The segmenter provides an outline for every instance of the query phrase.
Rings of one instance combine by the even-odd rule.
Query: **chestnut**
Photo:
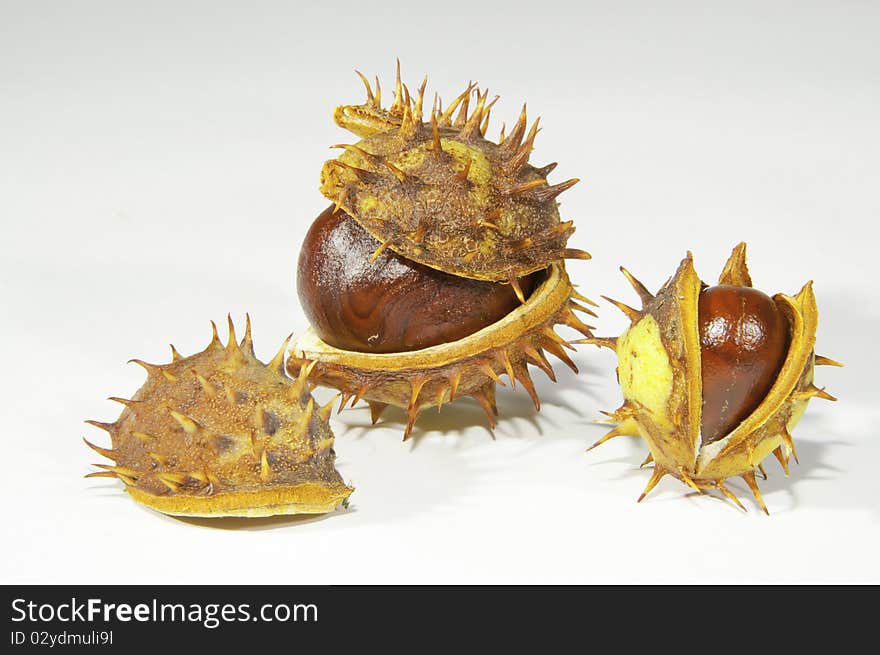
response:
[[[702,389],[701,434],[702,443],[707,444],[722,438],[752,413],[766,396],[777,377],[786,357],[789,341],[789,326],[787,320],[771,297],[755,288],[730,285],[718,285],[704,289],[700,294],[698,305]]]
[[[574,312],[596,315],[581,303],[594,304],[575,290],[565,269],[565,259],[590,259],[588,252],[567,246],[575,228],[572,220],[561,220],[557,198],[579,180],[574,178],[551,185],[548,179],[557,163],[535,166],[529,161],[539,129],[536,120],[529,129],[525,106],[509,131],[492,140],[486,136],[494,99],[471,83],[444,108],[438,97],[430,108],[426,103],[426,80],[412,92],[401,81],[399,68],[391,104],[383,107],[380,90],[362,76],[367,94],[364,104],[338,106],[333,118],[359,140],[332,146],[343,151],[323,164],[319,190],[334,205],[319,216],[304,239],[298,266],[298,294],[311,327],[294,342],[286,370],[293,375],[311,365],[310,382],[340,390],[340,409],[350,400],[368,402],[374,423],[389,404],[406,409],[405,439],[422,409],[442,406],[466,395],[479,402],[493,428],[496,422],[495,385],[521,385],[538,410],[541,403],[527,367],[536,367],[555,380],[546,352],[576,370],[566,350],[572,345],[554,329],[563,324],[589,336],[592,330]]]
[[[371,257],[381,245],[346,213],[331,206],[318,216],[307,233],[300,252],[297,273],[297,285],[300,302],[311,325],[324,342],[337,348],[360,352],[387,353],[411,351],[458,340],[494,323],[521,305],[511,285],[455,276],[409,260],[387,249]],[[520,287],[527,296],[532,290],[534,274],[519,278]]]
[[[674,476],[698,492],[715,488],[744,510],[744,506],[724,481],[737,475],[745,481],[762,510],[768,512],[756,482],[756,471],[767,477],[762,462],[772,452],[787,474],[789,457],[797,459],[792,433],[812,397],[835,400],[829,393],[813,384],[815,365],[840,365],[814,352],[818,310],[810,281],[794,297],[779,293],[771,297],[754,288],[746,263],[746,245],[742,242],[734,248],[715,286],[706,286],[696,274],[690,252],[664,286],[654,295],[625,269],[621,269],[643,302],[640,310],[612,300],[628,317],[632,324],[617,338],[590,338],[580,341],[614,349],[618,359],[618,378],[625,403],[609,415],[616,426],[593,446],[621,435],[642,436],[650,452],[644,464],[653,463],[653,472],[639,500],[643,499],[665,475]]]

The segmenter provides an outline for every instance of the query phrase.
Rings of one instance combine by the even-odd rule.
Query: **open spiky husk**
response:
[[[133,359],[147,371],[147,380],[131,399],[112,398],[126,406],[115,423],[87,422],[110,433],[111,449],[85,442],[95,451],[115,462],[111,465],[96,464],[100,470],[86,477],[111,477],[121,480],[129,494],[137,501],[166,514],[204,517],[326,513],[338,507],[351,493],[334,467],[333,435],[328,420],[331,407],[318,407],[309,392],[307,368],[299,378],[291,379],[284,372],[284,356],[289,338],[267,366],[254,357],[250,321],[239,344],[230,318],[228,345],[222,346],[214,327],[212,340],[204,351],[184,358],[172,347],[173,359],[169,364],[155,365]]]
[[[540,410],[540,403],[527,366],[536,366],[555,381],[555,374],[544,353],[550,352],[577,373],[577,369],[564,349],[572,349],[568,342],[554,331],[554,325],[567,325],[588,336],[592,330],[574,314],[579,311],[594,315],[591,310],[577,301],[593,304],[573,289],[562,263],[550,265],[545,278],[522,305],[496,323],[460,340],[416,351],[385,354],[361,353],[337,349],[323,342],[310,329],[293,344],[287,366],[290,373],[296,375],[307,366],[313,366],[310,379],[319,384],[341,390],[340,410],[350,401],[364,400],[370,404],[374,423],[388,404],[406,408],[408,417],[403,439],[408,437],[419,413],[425,407],[435,405],[439,408],[459,397],[469,396],[478,401],[486,413],[491,427],[496,423],[495,384],[505,385],[501,376],[506,374],[512,387],[519,383],[530,395],[536,408]]]
[[[496,144],[484,138],[493,101],[471,83],[444,111],[435,103],[428,122],[423,122],[425,85],[424,81],[413,98],[400,80],[399,67],[394,103],[386,110],[381,107],[381,93],[373,93],[369,82],[363,77],[368,96],[366,104],[336,108],[335,117],[338,123],[363,138],[358,143],[339,145],[345,151],[336,159],[326,161],[321,174],[321,192],[352,217],[383,245],[411,260],[454,275],[488,281],[511,281],[567,258],[587,259],[589,253],[565,247],[575,228],[572,221],[561,222],[556,197],[577,182],[576,178],[551,186],[546,177],[557,164],[537,168],[527,163],[539,128],[536,120],[528,132],[525,106],[509,135]],[[468,114],[471,97],[476,90],[476,107]]]
[[[787,476],[789,457],[796,457],[791,433],[812,397],[835,399],[812,383],[815,364],[839,365],[834,361],[814,354],[818,312],[811,282],[807,284],[793,297],[778,293],[773,299],[789,321],[790,343],[785,362],[767,396],[754,411],[723,439],[702,446],[700,436],[702,389],[698,319],[699,294],[704,285],[697,276],[690,252],[673,276],[655,296],[625,270],[621,269],[642,300],[642,310],[608,299],[631,320],[631,326],[618,338],[587,339],[580,341],[614,349],[618,357],[618,375],[625,403],[609,416],[616,426],[592,447],[620,435],[642,436],[651,451],[647,462],[653,462],[653,473],[639,501],[666,475],[674,476],[696,490],[717,489],[740,507],[744,507],[723,481],[737,475],[744,479],[762,509],[767,512],[756,481],[755,471],[763,471],[761,461],[772,453],[779,460]],[[753,286],[745,261],[745,243],[735,247],[717,283],[736,286]]]

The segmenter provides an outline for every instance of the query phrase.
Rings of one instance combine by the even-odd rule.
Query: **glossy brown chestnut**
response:
[[[475,280],[454,276],[408,260],[386,248],[371,262],[371,257],[380,244],[348,215],[331,207],[319,215],[306,235],[299,257],[297,282],[299,298],[309,321],[317,334],[324,342],[337,348],[361,352],[382,353],[411,351],[460,339],[494,323],[521,304],[509,285]],[[534,284],[534,275],[519,279],[523,292],[528,296]]]
[[[707,288],[700,293],[698,306],[703,396],[701,433],[703,445],[725,437],[743,420],[754,411],[767,394],[782,367],[789,346],[789,329],[787,320],[770,297],[762,292],[750,287],[720,285]]]

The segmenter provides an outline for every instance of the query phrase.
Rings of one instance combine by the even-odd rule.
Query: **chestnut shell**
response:
[[[399,70],[393,103],[385,110],[364,77],[368,100],[363,104],[338,107],[333,115],[337,123],[362,138],[357,143],[337,145],[345,151],[337,158],[326,161],[321,173],[321,193],[344,210],[381,243],[410,260],[457,276],[489,281],[508,281],[545,268],[566,258],[589,259],[587,252],[566,247],[575,230],[572,220],[561,222],[557,197],[579,181],[575,178],[553,185],[546,180],[557,164],[535,167],[529,161],[539,127],[537,119],[529,130],[525,108],[506,136],[502,133],[497,143],[485,138],[493,100],[488,100],[489,91],[471,84],[443,110],[437,107],[427,115],[424,83],[412,94],[401,84]]]
[[[701,439],[701,417],[703,394],[698,306],[700,293],[706,286],[695,273],[692,255],[688,253],[674,274],[655,295],[624,269],[620,268],[642,300],[642,310],[611,300],[632,322],[620,336],[591,338],[580,341],[614,349],[618,359],[618,379],[625,402],[609,415],[615,427],[595,443],[594,447],[621,435],[640,436],[651,451],[642,466],[653,463],[653,473],[638,501],[642,500],[667,475],[675,477],[697,491],[716,489],[742,509],[746,509],[724,481],[736,475],[744,480],[762,509],[768,512],[755,479],[758,472],[766,477],[762,462],[772,452],[787,475],[790,456],[797,460],[792,433],[811,398],[836,399],[813,383],[815,365],[841,366],[837,362],[814,353],[818,311],[811,281],[792,297],[778,292],[771,299],[783,316],[788,335],[788,344],[782,365],[759,404],[720,439],[706,442]],[[745,243],[740,243],[733,251],[718,280],[718,285],[731,285],[744,290],[753,286],[745,261]]]

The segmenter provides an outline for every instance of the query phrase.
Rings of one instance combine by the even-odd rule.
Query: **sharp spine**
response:
[[[627,316],[627,317],[633,324],[642,319],[642,312],[623,303],[603,295],[601,297],[616,307]]]
[[[542,177],[545,178],[558,166],[558,162],[552,162],[540,168],[536,168],[536,172]]]
[[[212,337],[207,349],[214,349],[218,347],[222,347],[222,344],[220,340],[216,323],[212,320],[210,322],[212,330]]]
[[[396,78],[395,95],[393,103],[389,109],[389,113],[395,116],[401,116],[403,109],[403,95],[400,70],[400,62],[398,58],[396,69]]]
[[[84,443],[93,450],[99,454],[111,460],[115,461],[117,454],[113,449],[109,449],[98,446],[94,444],[83,438]]]
[[[418,398],[422,388],[428,379],[425,378],[417,378],[410,382],[411,388],[411,392],[409,404],[406,411],[407,415],[407,422],[403,437],[404,441],[409,438],[412,428],[420,412]]]
[[[508,170],[513,171],[517,171],[528,162],[532,151],[534,147],[534,142],[537,135],[540,130],[539,126],[540,118],[537,118],[534,122],[532,127],[528,135],[525,140],[513,155],[508,166]]]
[[[659,482],[666,474],[666,471],[655,465],[651,477],[642,493],[637,500],[637,502],[641,502],[656,486]]]
[[[87,420],[84,422],[107,432],[111,434],[115,434],[116,427],[116,423],[107,423],[94,420]]]
[[[773,450],[773,454],[776,458],[783,470],[785,476],[788,477],[789,473],[788,461],[788,457],[784,450],[783,450],[782,446],[778,446],[777,448]]]
[[[407,174],[402,170],[393,164],[387,161],[383,160],[383,165],[397,178],[400,183],[406,183],[409,178]]]
[[[469,82],[467,88],[456,98],[450,103],[446,110],[441,113],[438,119],[439,124],[442,126],[451,126],[452,116],[455,111],[464,100],[470,96],[476,86],[473,82]]]
[[[472,160],[468,159],[464,165],[463,169],[454,175],[455,180],[459,182],[466,182],[472,165]]]
[[[357,154],[371,164],[378,164],[379,158],[360,147],[354,144],[336,144],[329,147],[332,149],[342,149]]]
[[[252,333],[252,325],[249,313],[245,313],[246,322],[245,333],[239,347],[243,352],[252,357],[255,355],[254,351]]]
[[[493,380],[494,382],[503,386],[507,386],[501,378],[495,371],[492,365],[488,361],[484,361],[479,365],[479,370],[483,372],[486,376]]]
[[[452,124],[453,127],[458,128],[463,128],[467,120],[471,93],[476,86],[469,83],[469,89],[467,94],[462,98],[458,115],[457,115]]]
[[[338,159],[329,160],[331,164],[348,171],[352,173],[363,183],[370,183],[375,178],[376,173],[345,163]]]
[[[533,190],[546,185],[546,180],[539,178],[510,187],[503,191],[503,194],[508,196],[517,195],[521,195],[533,191]]]
[[[169,413],[185,432],[191,435],[197,433],[200,428],[199,423],[190,417],[171,409]]]
[[[284,365],[287,348],[289,343],[293,335],[292,333],[286,337],[281,346],[275,355],[266,366],[269,369],[284,374]]]
[[[119,403],[130,409],[133,409],[137,406],[143,402],[119,397],[108,397],[108,401],[109,400]]]
[[[565,191],[569,189],[579,182],[579,178],[571,178],[569,180],[537,190],[533,195],[539,202],[548,202],[553,200]]]
[[[381,243],[379,247],[373,252],[369,260],[370,264],[374,263],[377,258],[388,248],[393,244],[390,239]]]
[[[589,338],[580,339],[572,341],[571,343],[595,345],[617,351],[616,350],[617,342],[617,338],[603,337],[587,337]]]
[[[332,413],[333,407],[340,394],[336,394],[330,401],[324,405],[319,407],[318,412],[319,415],[323,421],[328,422]]]
[[[458,135],[463,139],[468,139],[475,135],[478,131],[482,122],[488,94],[488,88],[482,93],[477,93],[477,104],[472,114],[466,121]]]
[[[756,479],[754,471],[750,471],[741,475],[741,476],[752,492],[754,497],[765,514],[769,516],[769,512],[760,492]]]
[[[586,453],[592,450],[610,440],[619,436],[623,436],[624,432],[621,431],[619,427],[614,427],[598,440],[591,445],[587,448]]]
[[[374,401],[367,401],[370,409],[371,417],[371,422],[374,426],[388,405],[385,403]]]
[[[528,339],[523,339],[518,345],[521,351],[526,355],[527,359],[531,361],[543,371],[552,381],[556,381],[555,373],[543,353],[532,344]]]
[[[432,112],[431,118],[432,136],[432,140],[433,146],[432,151],[435,157],[441,158],[443,154],[442,143],[440,137],[438,120],[436,112]]]
[[[722,481],[717,481],[714,486],[742,510],[745,512],[749,512],[734,493],[724,485]]]
[[[521,303],[525,303],[526,301],[524,294],[518,279],[516,275],[515,271],[508,271],[508,282],[510,285],[516,296]]]
[[[226,349],[228,353],[239,352],[239,348],[233,320],[230,313],[227,314],[228,332],[228,339]]]
[[[619,269],[636,292],[642,301],[643,308],[645,308],[655,297],[646,287],[625,268],[622,265]]]
[[[536,409],[536,411],[540,411],[540,401],[529,373],[526,364],[521,363],[514,366],[515,377],[526,390],[531,398]]]
[[[374,108],[379,108],[379,104],[378,106],[369,81],[365,75],[358,70],[355,70],[355,72],[360,78],[364,85],[366,90],[367,100],[366,104]]]
[[[594,311],[587,307],[586,307],[571,299],[568,300],[568,306],[573,309],[581,312],[593,317],[599,317]]]
[[[568,259],[590,260],[592,257],[590,253],[586,251],[578,249],[574,249],[566,248],[563,252],[563,258]]]
[[[545,349],[556,357],[572,370],[576,374],[579,372],[577,367],[562,347],[561,343],[555,339],[545,338],[542,344]],[[561,340],[566,346],[570,347],[567,341]],[[545,328],[545,330],[549,330],[552,332],[551,328]]]
[[[496,423],[495,417],[497,414],[497,408],[494,401],[483,387],[482,387],[470,394],[480,405],[486,414],[489,424],[490,430],[494,430]]]
[[[509,379],[512,388],[515,388],[516,384],[516,379],[512,364],[506,348],[502,347],[495,351],[495,357],[504,369]]]
[[[454,400],[457,394],[458,387],[460,383],[462,376],[462,372],[458,369],[449,380],[450,402]]]
[[[503,142],[500,149],[503,157],[509,157],[518,149],[520,145],[527,126],[527,107],[524,103],[521,112],[517,121],[508,136],[502,140]]]
[[[171,472],[163,472],[155,474],[156,478],[172,491],[176,492],[183,485],[188,481],[189,477],[188,475]]]
[[[191,370],[198,381],[204,393],[209,397],[214,397],[217,392],[216,388],[203,376],[194,369]]]

